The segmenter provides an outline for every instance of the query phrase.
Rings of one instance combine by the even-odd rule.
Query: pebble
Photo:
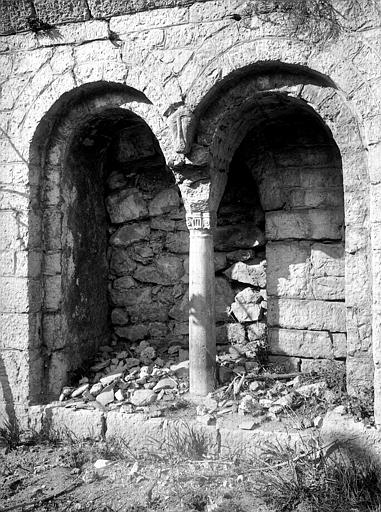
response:
[[[81,394],[89,388],[89,384],[87,383],[84,384],[76,389],[71,393],[71,397],[73,398],[83,395]]]

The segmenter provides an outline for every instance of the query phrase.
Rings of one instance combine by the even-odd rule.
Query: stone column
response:
[[[214,216],[209,213],[202,212],[187,214],[187,226],[190,232],[189,267],[189,348],[190,370],[190,394],[205,396],[214,389],[215,383],[216,361],[215,307],[214,247],[213,242],[213,234]]]

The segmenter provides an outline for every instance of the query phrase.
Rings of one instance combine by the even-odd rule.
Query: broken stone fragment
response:
[[[148,389],[142,389],[140,390],[136,390],[132,395],[130,399],[131,403],[136,406],[142,406],[149,405],[155,402],[157,398],[157,394],[153,391]]]
[[[186,360],[174,365],[170,366],[171,371],[173,371],[177,377],[185,377],[189,376],[189,360]]]
[[[123,401],[125,399],[124,392],[120,389],[116,391],[115,395],[115,399],[118,401]]]
[[[81,396],[84,391],[88,390],[89,386],[89,385],[87,382],[76,389],[71,393],[71,397],[74,398],[80,396]]]
[[[238,408],[238,412],[241,414],[252,414],[257,412],[259,408],[259,405],[257,401],[250,395],[245,395],[241,400],[239,405]]]
[[[96,401],[100,403],[101,405],[105,406],[114,401],[114,395],[113,384],[110,384],[110,385],[104,388],[101,393],[100,392],[96,398]]]
[[[327,383],[324,381],[323,381],[311,384],[302,386],[296,388],[296,390],[299,394],[305,396],[303,397],[321,396],[323,392],[327,389]]]
[[[148,365],[152,363],[152,360],[156,357],[156,353],[155,349],[151,346],[149,346],[145,348],[140,352],[140,362],[144,364],[144,365]]]
[[[116,373],[113,373],[101,378],[100,381],[103,386],[106,386],[121,378],[122,377],[122,373],[120,372]]]
[[[266,261],[259,264],[250,265],[240,261],[232,265],[228,270],[227,269],[224,273],[229,279],[261,288],[265,288],[266,284]]]
[[[174,388],[177,388],[177,383],[171,378],[167,377],[162,379],[157,383],[153,389],[155,392],[159,392],[162,390]]]
[[[260,294],[249,287],[247,287],[236,295],[235,300],[230,309],[236,318],[238,322],[251,322],[258,321],[260,317],[261,311],[261,307],[259,303],[261,300]]]
[[[91,387],[89,391],[91,395],[92,395],[95,397],[102,391],[103,387],[101,383],[99,382],[97,383],[96,383]]]

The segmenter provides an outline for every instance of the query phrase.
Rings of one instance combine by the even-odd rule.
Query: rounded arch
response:
[[[107,217],[104,202],[104,191],[106,176],[104,166],[105,156],[116,149],[115,140],[129,140],[121,151],[133,153],[136,147],[136,159],[150,158],[174,180],[167,169],[162,142],[168,150],[170,143],[166,136],[166,126],[149,100],[141,92],[117,83],[98,82],[84,85],[62,96],[40,121],[30,147],[30,181],[33,185],[32,208],[29,217],[29,233],[33,249],[30,253],[29,266],[33,264],[33,254],[40,254],[38,274],[40,286],[29,290],[30,302],[34,301],[36,293],[40,294],[39,305],[41,329],[30,333],[30,346],[39,347],[39,356],[35,358],[39,377],[30,393],[32,404],[56,398],[63,384],[67,383],[67,373],[75,369],[106,339],[109,320],[107,289]]]
[[[342,165],[346,235],[346,255],[345,259],[346,275],[346,320],[348,336],[347,372],[350,391],[363,384],[370,385],[373,370],[371,329],[372,323],[372,309],[370,223],[370,183],[367,159],[367,148],[361,124],[349,103],[340,89],[330,78],[303,65],[277,61],[249,65],[226,74],[226,78],[213,85],[194,106],[194,116],[191,136],[194,137],[193,152],[201,146],[207,154],[206,165],[210,183],[209,208],[213,211],[217,210],[226,183],[230,161],[235,151],[247,133],[254,128],[261,130],[260,125],[271,112],[264,107],[264,101],[275,102],[278,106],[287,105],[313,118],[322,126],[339,150]],[[189,156],[192,160],[192,150]]]

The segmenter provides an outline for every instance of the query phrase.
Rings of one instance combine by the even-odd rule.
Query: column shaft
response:
[[[216,351],[215,318],[215,290],[213,237],[211,229],[190,229],[189,280],[189,347],[190,369],[190,393],[204,396],[214,389],[215,385]]]

